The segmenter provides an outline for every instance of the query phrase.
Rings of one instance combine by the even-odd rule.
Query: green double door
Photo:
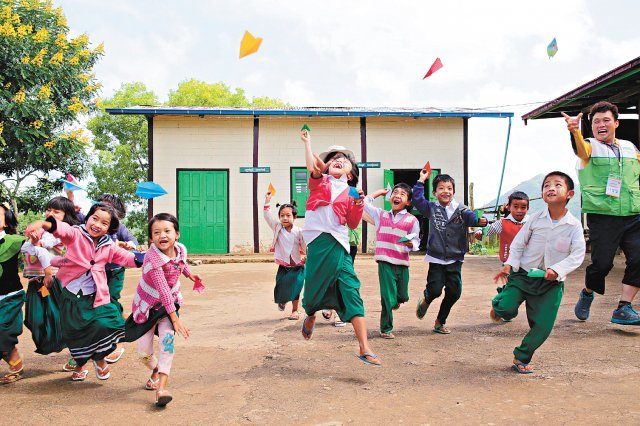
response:
[[[178,170],[178,216],[180,227],[180,241],[186,246],[189,253],[200,254],[211,254],[228,253],[228,243],[229,239],[228,228],[228,171],[218,171],[202,170],[188,171]]]

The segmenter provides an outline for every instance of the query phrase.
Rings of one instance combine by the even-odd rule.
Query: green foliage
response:
[[[89,185],[88,191],[91,198],[95,198],[104,193],[111,193],[119,196],[125,204],[140,203],[140,199],[135,195],[136,183],[147,180],[148,161],[147,154],[147,121],[145,117],[134,115],[111,115],[102,110],[93,118],[89,121],[87,126],[94,136],[93,143],[97,153],[97,160],[92,163],[92,171],[96,181]],[[107,108],[122,108],[139,105],[152,105],[158,103],[156,95],[147,89],[143,83],[137,82],[123,84],[113,97],[104,101],[103,105]]]
[[[70,130],[79,114],[95,110],[94,94],[100,87],[91,71],[96,62],[103,53],[102,45],[94,49],[89,49],[89,39],[85,33],[71,40],[65,17],[60,8],[53,9],[50,1],[30,0],[0,0],[0,146],[0,195],[13,199],[18,195],[21,185],[28,176],[39,175],[47,177],[50,172],[69,172],[78,177],[83,177],[86,173],[87,154],[85,148],[88,141],[81,130]]]
[[[44,214],[39,212],[35,212],[27,209],[26,213],[18,213],[18,234],[22,234],[27,225],[35,221],[44,219]]]
[[[136,238],[140,244],[146,247],[148,239],[148,227],[147,214],[146,210],[144,211],[139,210],[135,211],[129,212],[124,220],[124,223],[127,228]]]
[[[254,97],[251,102],[247,98],[243,89],[237,88],[233,90],[227,85],[221,82],[215,83],[208,83],[194,79],[190,79],[179,83],[177,90],[169,92],[169,97],[168,104],[172,106],[220,106],[243,107],[278,108],[287,106],[287,104],[278,99],[263,97]]]
[[[487,254],[487,250],[483,245],[481,242],[477,242],[473,244],[472,244],[470,248],[469,252],[474,255],[485,255]]]

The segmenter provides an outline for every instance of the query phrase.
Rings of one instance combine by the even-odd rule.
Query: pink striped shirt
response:
[[[376,233],[376,246],[374,259],[377,261],[382,261],[397,265],[402,265],[409,266],[409,248],[401,244],[397,244],[399,239],[408,235],[417,223],[417,220],[412,214],[404,214],[401,219],[396,222],[393,221],[393,215],[389,212],[385,211],[381,213],[378,227]]]
[[[152,243],[149,249],[146,253],[142,267],[142,274],[132,303],[132,314],[135,322],[141,324],[148,320],[150,308],[164,307],[168,314],[176,311],[175,304],[181,305],[183,299],[180,290],[179,276],[184,275],[191,278],[191,273],[186,262],[187,256],[186,247],[177,241],[174,245],[178,255],[174,258],[170,258],[163,253]]]

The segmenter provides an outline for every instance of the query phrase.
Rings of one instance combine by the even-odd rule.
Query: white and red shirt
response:
[[[320,178],[309,177],[309,186],[310,194],[306,206],[305,224],[302,231],[305,242],[309,244],[322,233],[329,233],[349,252],[349,239],[347,227],[356,229],[361,219],[363,211],[363,205],[355,205],[353,198],[348,196],[349,188],[345,174],[338,179],[324,173]]]
[[[303,238],[302,231],[298,226],[293,225],[290,231],[286,231],[280,222],[273,218],[270,212],[270,207],[268,204],[264,206],[263,212],[265,220],[274,232],[274,234],[270,249],[274,254],[276,264],[288,267],[295,266],[300,266],[304,264],[304,260],[302,259],[302,255],[306,254],[306,245]]]

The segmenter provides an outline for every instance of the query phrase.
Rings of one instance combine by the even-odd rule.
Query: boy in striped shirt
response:
[[[401,304],[409,300],[408,286],[409,280],[409,252],[418,250],[419,244],[419,224],[416,218],[407,211],[412,199],[412,188],[403,182],[395,185],[390,196],[391,210],[386,211],[373,205],[373,200],[378,197],[387,193],[389,189],[381,189],[366,197],[364,207],[365,212],[374,220],[376,235],[375,259],[378,264],[378,270],[382,307],[380,321],[380,334],[382,338],[394,339],[393,328],[393,316],[392,311],[398,309]]]

